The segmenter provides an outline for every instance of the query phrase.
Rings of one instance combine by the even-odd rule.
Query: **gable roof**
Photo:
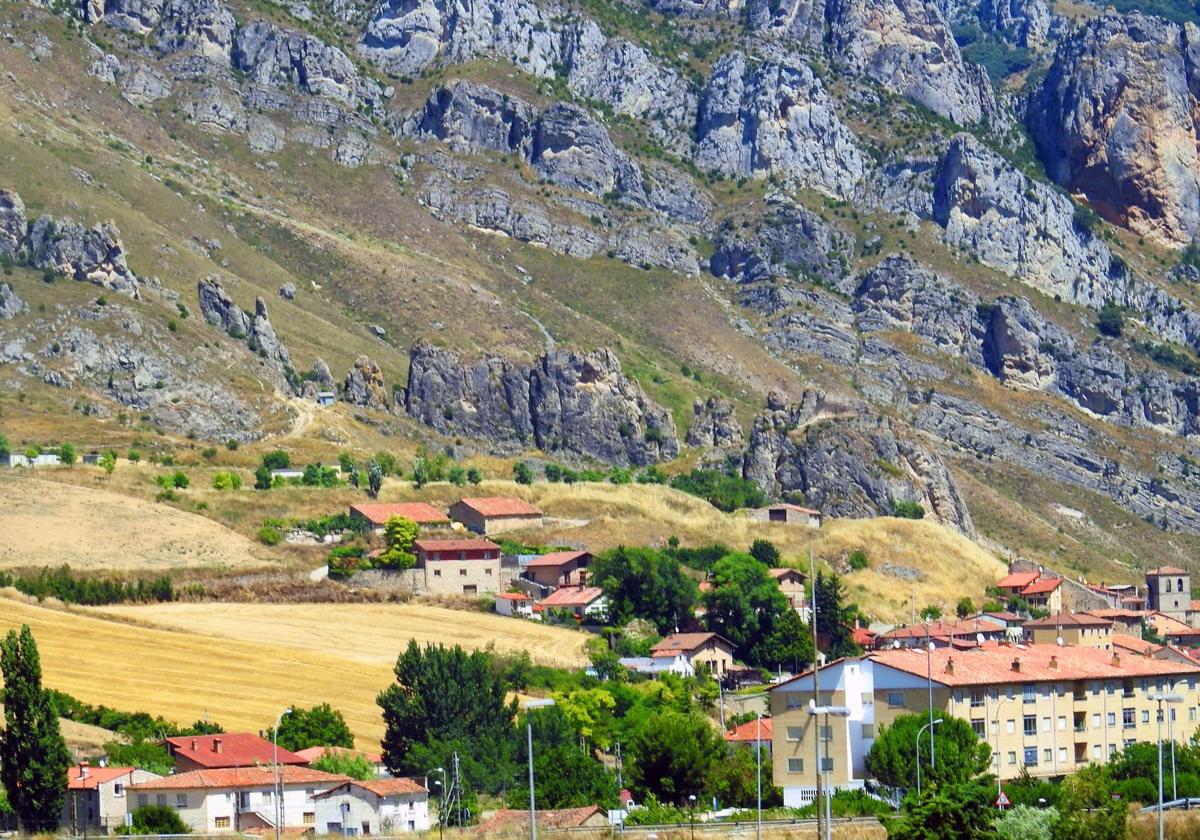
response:
[[[1046,578],[1037,580],[1022,589],[1020,594],[1023,596],[1028,595],[1048,594],[1059,588],[1062,582],[1059,578]]]
[[[456,504],[465,506],[486,517],[523,516],[541,516],[542,512],[522,499],[514,497],[473,497],[460,499]]]
[[[754,742],[759,741],[770,742],[772,738],[772,719],[767,715],[758,720],[750,720],[736,727],[732,730],[723,733],[724,739],[729,742]],[[761,722],[761,730],[758,728]]]
[[[275,774],[274,768],[269,766],[221,768],[188,771],[129,786],[129,790],[137,791],[148,790],[187,790],[261,787],[274,784]],[[332,774],[305,767],[285,765],[278,768],[281,784],[332,785],[351,780],[347,776]]]
[[[1004,589],[1021,589],[1031,584],[1040,577],[1040,572],[1019,572],[1012,573],[1000,579],[994,586]]]
[[[979,633],[992,634],[1003,634],[1004,628],[998,623],[984,619],[974,618],[963,620],[938,620],[895,628],[878,637],[887,640],[935,638],[973,637]]]
[[[1153,625],[1155,632],[1160,636],[1195,636],[1200,635],[1200,630],[1161,612],[1154,612],[1147,615],[1146,620]]]
[[[562,829],[583,827],[590,819],[599,816],[604,817],[607,823],[607,817],[600,807],[595,805],[575,808],[543,810],[539,809],[537,813],[538,825],[543,828]],[[514,833],[519,830],[527,832],[530,819],[529,810],[500,809],[476,827],[475,831],[480,834]]]
[[[785,509],[806,514],[819,516],[821,511],[786,502],[781,502],[766,506],[766,510],[777,509]]]
[[[679,653],[689,653],[702,647],[711,641],[718,641],[723,643],[731,649],[735,646],[719,634],[708,632],[700,632],[698,633],[676,633],[665,638],[652,647],[651,651],[652,655],[661,656]]]
[[[1191,574],[1184,569],[1176,566],[1167,565],[1152,569],[1148,569],[1145,573],[1146,576],[1184,575]]]
[[[207,768],[250,767],[266,764],[273,764],[276,755],[273,743],[251,732],[169,737],[163,740],[169,751],[177,760],[181,758]],[[278,751],[278,763],[288,765],[305,765],[305,759],[281,747]]]
[[[559,567],[584,557],[591,557],[588,551],[557,551],[541,555],[525,564],[525,568],[546,568]]]
[[[314,799],[327,796],[345,788],[356,787],[380,797],[428,793],[427,789],[413,779],[407,778],[381,778],[368,780],[348,780],[314,795]]]
[[[444,540],[430,539],[419,539],[413,542],[413,548],[425,552],[491,551],[500,551],[500,546],[488,539],[448,539]]]
[[[552,593],[540,602],[541,606],[546,607],[585,606],[590,605],[604,595],[603,590],[597,587],[562,587]]]
[[[505,592],[503,593],[498,593],[494,596],[498,599],[514,601],[531,601],[535,600],[532,596],[519,592]]]
[[[450,523],[450,519],[444,512],[424,502],[410,502],[408,503],[358,503],[350,506],[350,512],[358,514],[377,525],[383,525],[391,518],[397,516],[408,519],[418,524]]]
[[[1121,633],[1113,634],[1112,641],[1113,647],[1127,650],[1131,652],[1147,655],[1153,654],[1162,648],[1162,646],[1142,639],[1137,637]]]
[[[1042,618],[1032,619],[1024,623],[1024,627],[1036,629],[1042,628],[1099,627],[1111,627],[1112,623],[1109,619],[1087,613],[1055,613]]]
[[[381,754],[356,750],[338,746],[315,746],[296,751],[296,755],[302,757],[307,765],[327,755],[346,755],[359,756],[374,764],[382,764],[382,758]]]
[[[80,766],[76,764],[69,767],[67,772],[68,788],[75,790],[95,789],[100,785],[123,777],[133,773],[134,767],[88,767],[87,777],[81,777]]]
[[[783,567],[779,568],[771,568],[767,570],[771,577],[776,580],[793,575],[799,576],[802,580],[806,578],[806,575],[798,569],[790,567]]]

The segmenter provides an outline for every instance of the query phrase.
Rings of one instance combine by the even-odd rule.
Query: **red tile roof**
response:
[[[355,750],[337,746],[314,746],[302,750],[298,750],[295,754],[302,757],[308,765],[326,755],[340,755],[347,754],[361,757],[373,764],[382,764],[382,758],[381,754]]]
[[[867,648],[875,645],[876,641],[876,634],[867,628],[861,627],[855,627],[851,629],[851,637],[853,642],[861,647]]]
[[[274,768],[265,766],[255,767],[221,768],[189,771],[175,774],[158,779],[129,786],[129,790],[133,791],[174,789],[179,790],[241,788],[248,788],[274,784]],[[331,786],[350,780],[346,776],[327,773],[306,767],[284,765],[279,768],[280,781],[286,785],[326,785]]]
[[[769,743],[772,738],[772,721],[770,717],[764,717],[760,720],[751,720],[742,724],[731,731],[726,731],[723,735],[726,741],[733,742],[748,742],[763,741]],[[759,728],[761,723],[761,731]]]
[[[1055,613],[1042,618],[1034,619],[1025,622],[1024,627],[1036,629],[1042,628],[1071,627],[1111,627],[1112,621],[1106,618],[1086,613]]]
[[[81,778],[79,765],[73,765],[67,770],[68,788],[77,790],[94,789],[100,785],[123,777],[133,772],[133,767],[88,767],[86,777]]]
[[[490,540],[482,539],[449,539],[445,540],[425,539],[419,539],[413,542],[414,549],[425,552],[494,551],[500,551],[500,546]]]
[[[397,516],[408,519],[418,524],[449,523],[449,518],[445,513],[429,504],[422,502],[412,502],[408,503],[363,503],[350,506],[350,512],[359,514],[376,525],[383,525],[391,518]]]
[[[1185,575],[1191,574],[1184,569],[1176,566],[1162,566],[1154,569],[1149,569],[1145,572],[1145,576]]]
[[[316,795],[321,796],[328,795],[345,787],[357,787],[381,797],[385,797],[399,795],[427,793],[427,789],[414,780],[407,778],[382,778],[362,781],[358,780],[348,780]]]
[[[1200,674],[1200,667],[1120,653],[1092,647],[1037,644],[1017,646],[995,643],[989,643],[966,652],[940,648],[929,653],[924,650],[884,650],[870,654],[869,658],[878,665],[884,665],[926,679],[927,657],[932,657],[933,681],[949,686],[987,685],[1002,683],[1128,677],[1184,675]],[[1013,661],[1020,661],[1020,672],[1013,670]],[[946,666],[951,659],[953,663],[952,673],[948,673]],[[1058,667],[1051,667],[1052,658]]]
[[[527,516],[542,516],[541,511],[520,498],[512,497],[477,497],[460,499],[459,503],[486,517]]]
[[[574,808],[550,810],[538,809],[537,814],[538,826],[545,828],[556,829],[579,828],[598,817],[603,817],[607,823],[607,816],[598,805]],[[527,832],[529,824],[529,810],[500,809],[477,826],[475,832],[485,835],[523,832]]]
[[[276,752],[271,742],[253,733],[223,733],[213,735],[179,736],[164,739],[169,751],[174,756],[208,768],[245,767],[273,763]],[[296,754],[281,748],[277,751],[280,764],[302,765],[306,761]]]
[[[1059,588],[1062,582],[1061,579],[1053,578],[1048,578],[1035,581],[1020,591],[1021,596],[1047,594]]]
[[[590,553],[583,551],[560,551],[556,552],[551,552],[540,556],[530,561],[526,564],[526,568],[548,568],[559,567],[584,557],[590,557]]]
[[[1022,589],[1040,578],[1040,573],[1036,572],[1019,572],[1010,574],[1000,579],[994,586],[1003,589]]]
[[[1148,614],[1147,619],[1153,626],[1158,636],[1195,636],[1200,635],[1200,630],[1163,613],[1156,612]]]
[[[1117,619],[1140,619],[1144,614],[1142,611],[1110,608],[1112,609],[1097,609],[1087,611],[1089,614],[1110,620]]]
[[[772,578],[777,580],[794,574],[799,576],[802,580],[806,577],[803,572],[797,569],[789,567],[783,568],[770,568],[768,571]]]
[[[732,643],[715,633],[682,633],[674,634],[663,639],[651,648],[652,655],[662,656],[680,653],[690,653],[702,647],[711,641],[716,640],[731,648],[733,647]]]
[[[504,592],[506,593],[498,593],[495,597],[503,600],[522,601],[530,601],[534,600],[532,596],[522,593]]]
[[[1000,634],[1005,629],[995,622],[984,619],[968,619],[966,620],[938,620],[896,628],[883,634],[880,638],[886,640],[937,638],[972,637],[979,633]]]
[[[541,606],[550,608],[579,606],[583,607],[591,604],[604,595],[603,589],[595,587],[563,587],[556,590],[540,602]]]
[[[1149,642],[1137,637],[1121,633],[1113,634],[1112,641],[1113,648],[1120,648],[1135,653],[1146,655],[1150,655],[1161,649],[1162,646]]]

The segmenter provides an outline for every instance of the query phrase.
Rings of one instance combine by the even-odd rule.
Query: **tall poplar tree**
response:
[[[0,670],[4,683],[4,728],[0,735],[0,779],[22,830],[29,834],[52,832],[57,828],[66,796],[67,776],[70,759],[48,692],[43,688],[39,653],[30,628],[24,624],[20,631],[11,630],[0,644]]]

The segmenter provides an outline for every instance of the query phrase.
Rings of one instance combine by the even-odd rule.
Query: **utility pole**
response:
[[[820,706],[819,687],[820,657],[817,626],[818,611],[816,583],[815,558],[813,552],[811,535],[809,535],[808,544],[810,572],[810,583],[812,590],[811,626],[814,646],[813,679],[814,686],[813,693],[814,707]],[[816,785],[814,802],[817,820],[817,836],[820,837],[821,821],[821,797],[822,791],[821,758],[821,730],[818,716],[813,715],[816,766],[814,768]]]

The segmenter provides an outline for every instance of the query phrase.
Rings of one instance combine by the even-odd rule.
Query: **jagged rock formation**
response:
[[[42,215],[30,226],[25,242],[26,259],[29,265],[40,270],[55,272],[79,280],[84,280],[134,298],[139,298],[140,281],[128,268],[119,229],[113,223],[104,223],[88,228],[71,219],[57,219],[48,215]]]
[[[744,53],[737,52],[725,56],[715,64],[702,98],[697,126],[698,144],[695,161],[704,170],[715,170],[727,176],[761,177],[773,174],[837,197],[853,196],[868,167],[853,135],[838,118],[831,97],[807,65],[796,63],[763,63],[753,68]]]
[[[390,410],[390,403],[381,369],[377,364],[365,356],[359,356],[347,373],[343,386],[342,399],[348,403],[385,411]]]
[[[685,438],[687,445],[713,448],[740,447],[744,442],[743,430],[733,411],[733,405],[729,400],[710,396],[706,401],[696,399],[693,406],[693,419]]]
[[[797,404],[782,406],[776,398],[755,420],[744,459],[743,474],[773,495],[791,491],[801,491],[808,502],[830,515],[856,517],[891,515],[896,501],[918,501],[930,516],[965,533],[973,534],[973,522],[952,475],[939,457],[894,428],[893,423],[856,402],[833,399],[818,391],[806,391]]]
[[[1051,12],[1045,0],[983,0],[978,4],[977,17],[1003,40],[1014,46],[1036,51],[1044,47],[1051,28]]]
[[[1168,244],[1185,245],[1200,233],[1200,130],[1196,121],[1200,105],[1200,31],[1192,24],[1181,26],[1138,13],[1123,15],[1111,14],[1091,21],[1058,47],[1052,66],[1030,101],[1027,113],[1030,130],[1050,176],[1073,191],[1084,193],[1097,212],[1115,223]]]
[[[276,384],[284,390],[292,391],[292,384],[287,380],[293,376],[290,353],[276,334],[270,322],[265,302],[261,297],[256,298],[255,311],[251,314],[237,306],[224,288],[218,276],[211,275],[198,281],[197,288],[200,309],[207,322],[220,328],[233,339],[245,341],[247,347],[272,365],[273,369],[284,376],[277,378]]]
[[[360,76],[352,61],[339,49],[310,36],[282,29],[268,22],[258,21],[238,30],[231,54],[233,66],[246,74],[252,82],[284,90],[297,89],[310,95],[323,97],[354,106],[362,103],[367,109],[381,97],[381,88],[375,81]]]
[[[24,204],[19,194],[15,191],[0,189],[0,256],[17,259],[23,246],[26,233],[27,224]]]
[[[103,19],[109,24],[139,35],[145,35],[160,53],[192,52],[207,59],[223,63],[227,58],[236,27],[236,22],[231,12],[217,0],[109,0],[105,0]]]
[[[0,284],[0,320],[9,320],[28,311],[28,306],[17,294],[10,284],[6,282]]]
[[[439,431],[477,438],[498,451],[514,452],[535,446],[548,452],[595,458],[606,463],[644,465],[675,457],[680,449],[670,412],[648,399],[638,384],[624,375],[616,355],[604,348],[587,354],[566,350],[552,350],[526,366],[493,356],[463,363],[453,352],[418,343],[411,350],[408,383],[404,393],[404,412]]]

